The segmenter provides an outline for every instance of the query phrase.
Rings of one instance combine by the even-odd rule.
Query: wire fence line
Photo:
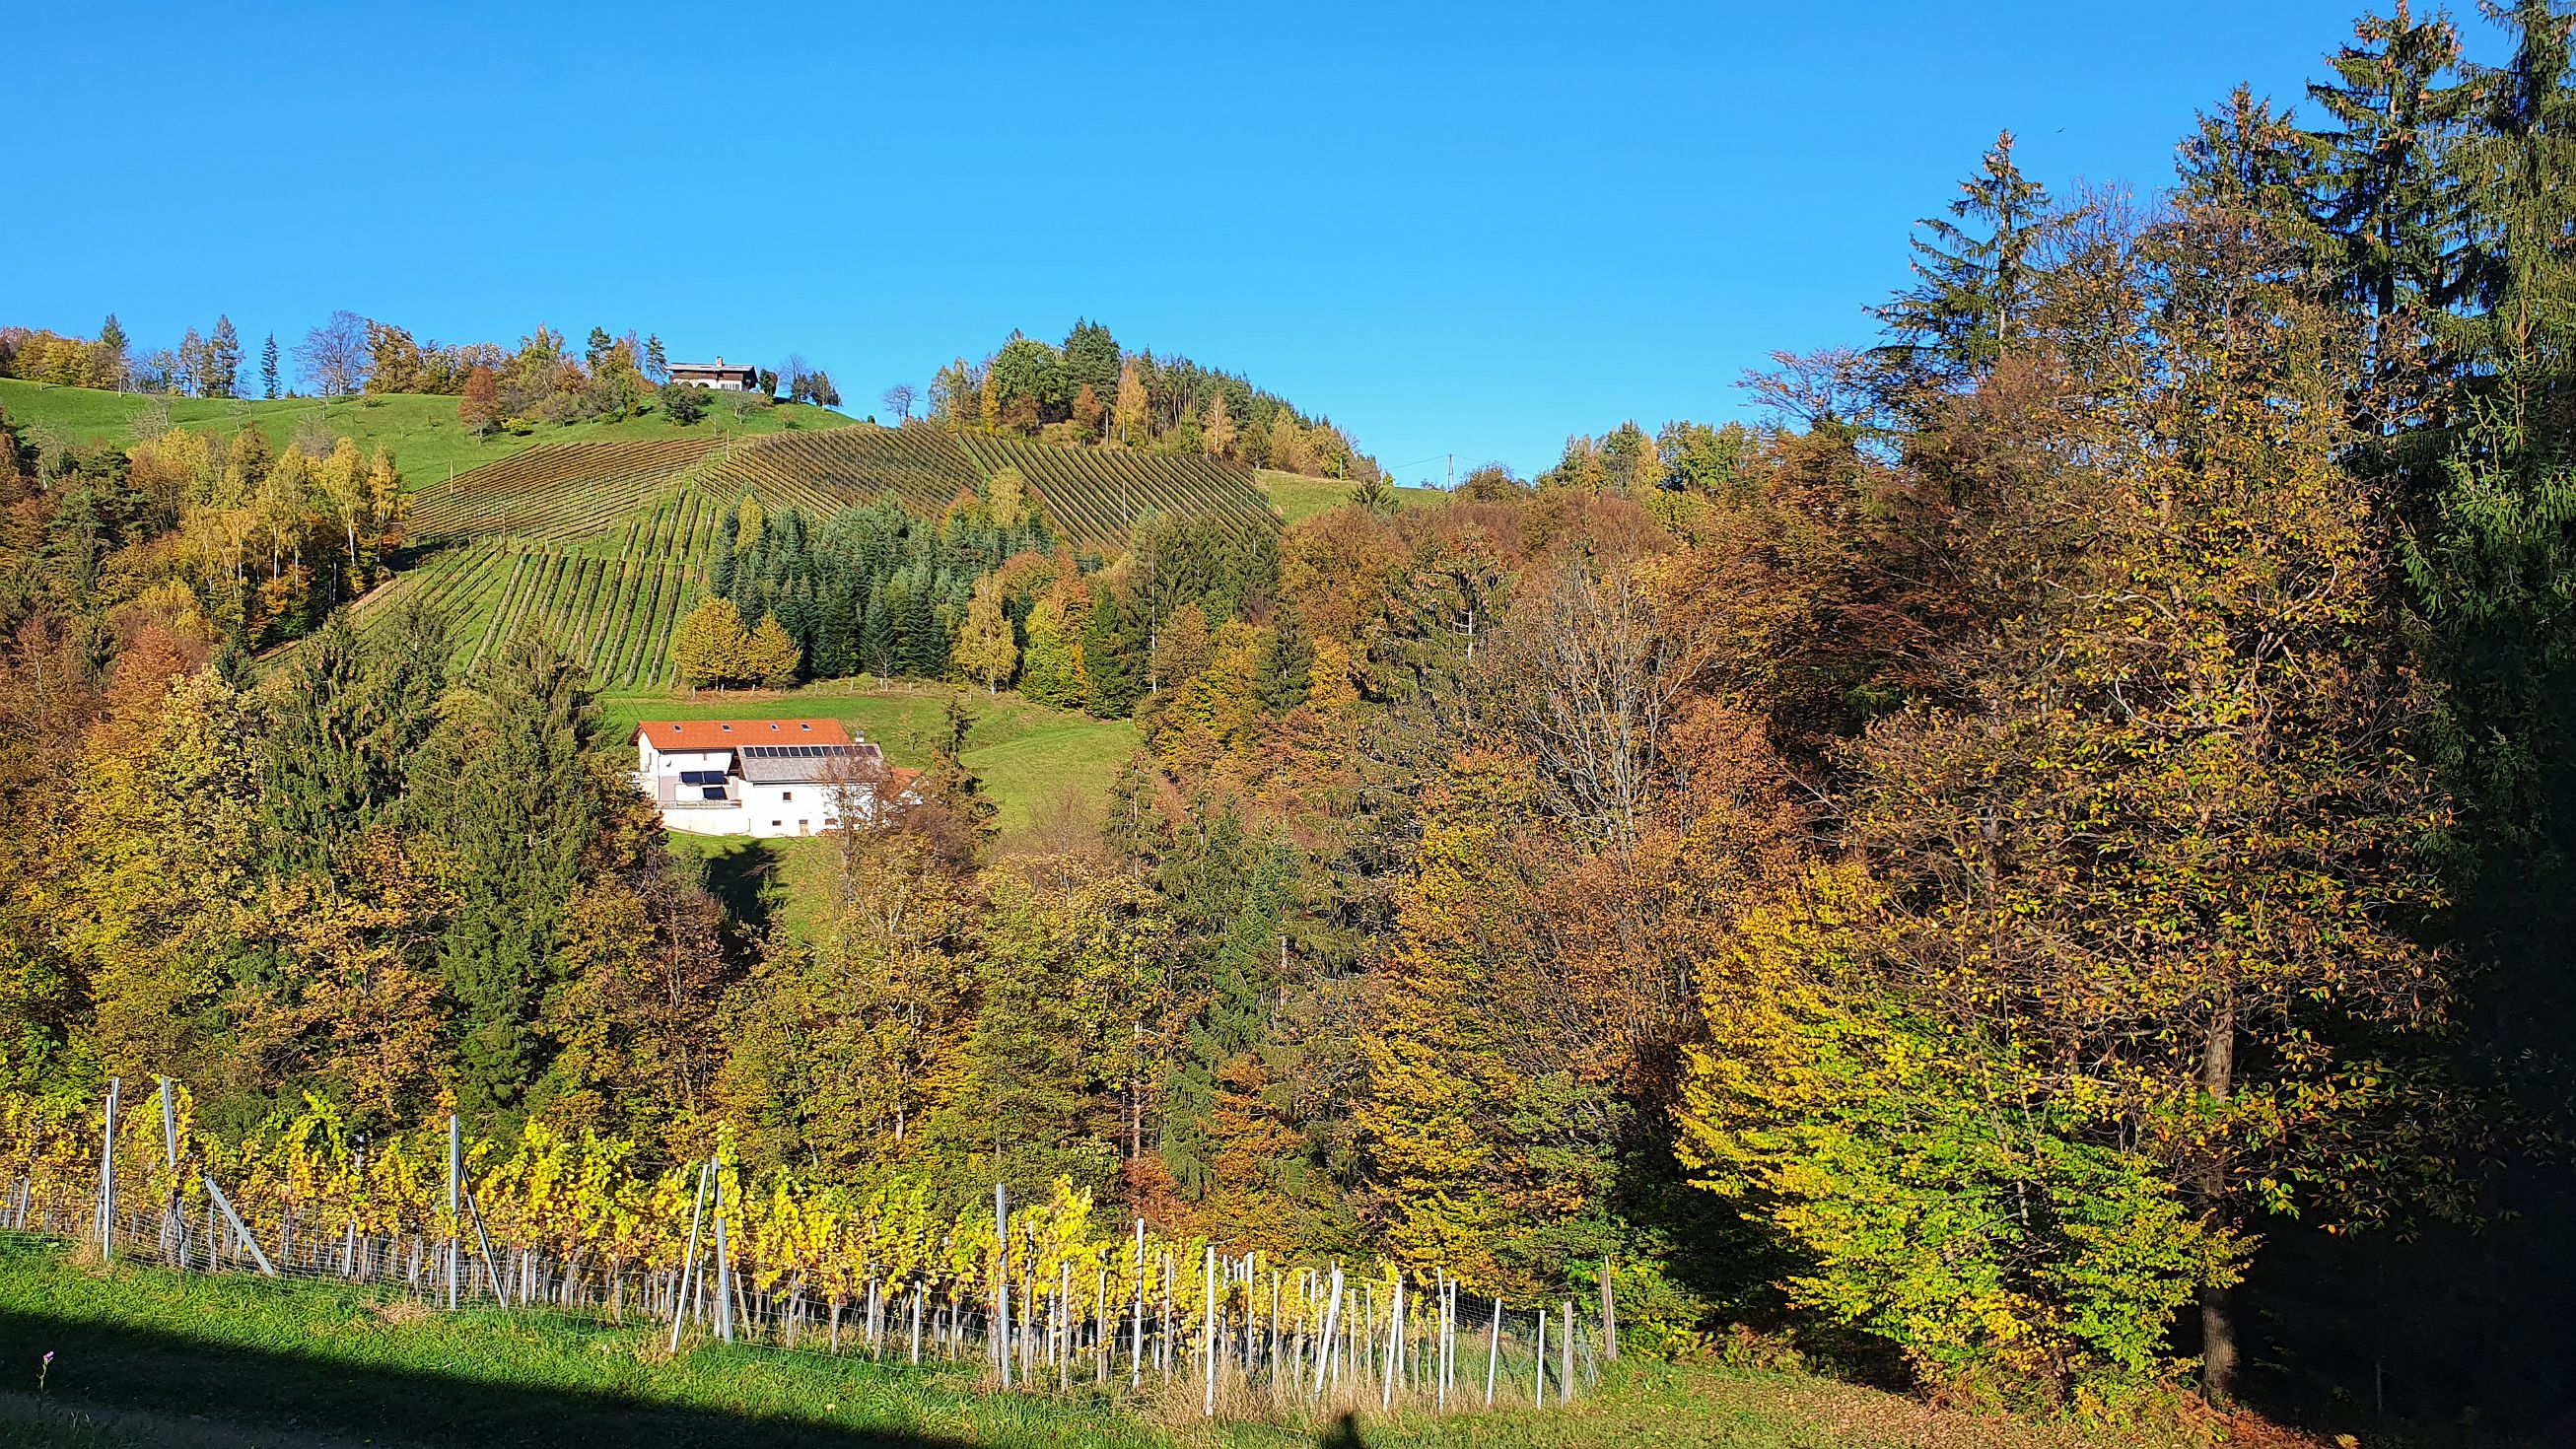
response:
[[[1155,1230],[1141,1218],[1116,1237],[1089,1221],[1089,1200],[1060,1183],[1052,1200],[1016,1207],[997,1183],[991,1214],[909,1220],[881,1256],[820,1255],[788,1228],[799,1208],[782,1185],[749,1183],[719,1156],[664,1173],[651,1222],[581,1222],[581,1212],[490,1211],[500,1172],[474,1173],[457,1119],[446,1122],[443,1183],[407,1168],[403,1192],[371,1193],[363,1143],[328,1173],[333,1153],[254,1192],[222,1180],[223,1163],[184,1132],[184,1091],[163,1078],[142,1112],[127,1111],[117,1082],[87,1124],[93,1147],[76,1159],[60,1131],[44,1145],[15,1130],[23,1170],[0,1181],[0,1221],[12,1230],[73,1240],[93,1254],[171,1269],[357,1285],[435,1309],[504,1308],[667,1326],[668,1349],[708,1339],[901,1363],[975,1366],[986,1385],[1015,1392],[1121,1391],[1171,1402],[1195,1397],[1201,1416],[1256,1418],[1303,1412],[1448,1412],[1561,1404],[1591,1393],[1617,1350],[1616,1308],[1605,1280],[1595,1306],[1576,1296],[1516,1305],[1473,1291],[1443,1269],[1409,1276],[1385,1263],[1285,1262]],[[886,1243],[889,1223],[869,1217],[851,1240]],[[598,1212],[615,1216],[615,1198],[598,1197]]]

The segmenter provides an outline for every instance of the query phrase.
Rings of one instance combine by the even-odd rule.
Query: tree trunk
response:
[[[2231,1290],[2215,1284],[2202,1288],[2199,1303],[2203,1343],[2202,1395],[2212,1405],[2226,1404],[2235,1397],[2238,1355]],[[2232,989],[2222,995],[2209,1027],[2202,1066],[2202,1088],[2215,1103],[2225,1104],[2232,1094],[2235,1024]],[[2228,1153],[2223,1143],[2215,1148],[2202,1169],[2199,1193],[2204,1217],[2223,1222],[2227,1207]]]

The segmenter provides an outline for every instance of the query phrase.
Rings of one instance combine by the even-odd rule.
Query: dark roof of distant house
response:
[[[862,783],[872,778],[882,765],[882,754],[874,744],[746,744],[737,751],[744,779],[759,783],[784,784],[811,783]]]

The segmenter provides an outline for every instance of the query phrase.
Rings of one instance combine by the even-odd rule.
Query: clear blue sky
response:
[[[2016,129],[2034,175],[2163,184],[2190,118],[2241,79],[2290,101],[2363,0],[1694,5],[1061,7],[820,5],[564,6],[138,9],[11,0],[0,23],[15,134],[0,172],[0,320],[89,332],[109,309],[147,346],[228,311],[247,338],[292,337],[341,306],[450,341],[513,341],[537,323],[659,332],[675,354],[771,362],[795,349],[827,367],[860,414],[886,385],[992,349],[1014,326],[1055,338],[1080,314],[1105,319],[1123,342],[1230,368],[1340,421],[1408,482],[1439,473],[1442,453],[1543,468],[1568,432],[1741,412],[1733,380],[1771,350],[1867,340],[1862,309],[1903,281],[1908,221],[1941,205],[2000,127]]]

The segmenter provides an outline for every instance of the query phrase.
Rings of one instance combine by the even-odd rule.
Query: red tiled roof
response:
[[[643,721],[637,726],[636,738],[650,738],[657,749],[664,752],[725,750],[744,745],[793,743],[846,745],[852,742],[840,721],[830,719],[784,719],[780,720],[751,720]]]

